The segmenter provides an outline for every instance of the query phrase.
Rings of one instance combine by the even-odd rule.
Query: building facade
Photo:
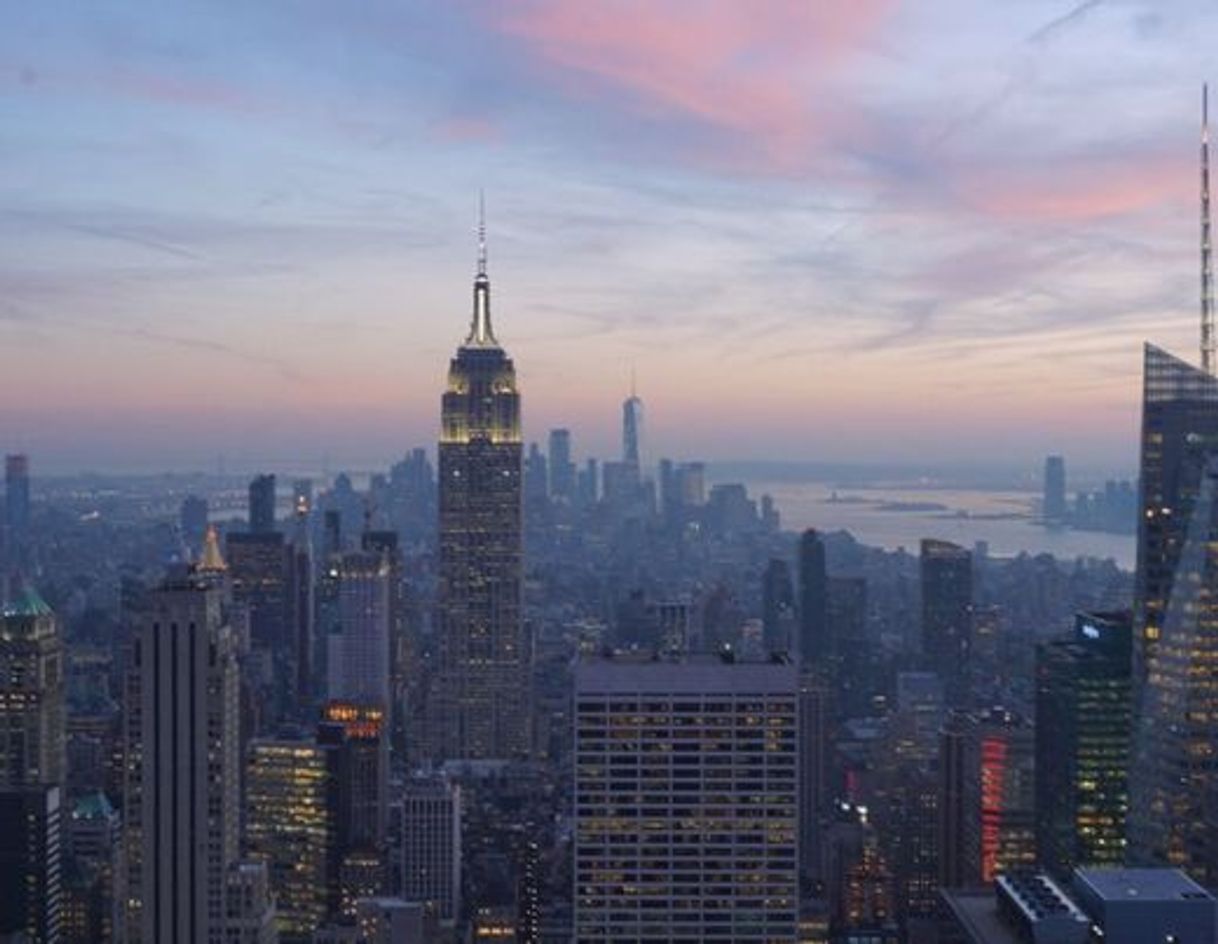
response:
[[[967,549],[946,541],[925,539],[921,542],[920,562],[922,606],[922,649],[929,668],[937,672],[943,680],[949,704],[955,707],[968,707],[969,695],[968,690],[973,604],[972,555]]]
[[[1079,613],[1071,637],[1040,645],[1037,655],[1036,688],[1036,800],[1039,865],[1064,880],[1079,866],[1123,866],[1126,852],[1126,819],[1129,803],[1128,785],[1132,730],[1132,626],[1131,613]]]
[[[0,786],[47,783],[64,785],[66,772],[65,751],[65,678],[63,644],[56,615],[32,587],[22,582],[9,602],[0,609]]]
[[[1149,344],[1145,349],[1140,479],[1141,483],[1133,661],[1136,717],[1130,787],[1129,841],[1131,865],[1168,865],[1183,868],[1201,881],[1218,877],[1218,764],[1211,758],[1218,733],[1218,687],[1212,678],[1218,654],[1218,602],[1212,590],[1218,577],[1218,559],[1213,542],[1218,536],[1214,456],[1218,451],[1218,379]]]
[[[270,885],[276,900],[276,925],[282,942],[310,941],[313,931],[326,921],[331,900],[329,890],[337,883],[337,775],[334,751],[307,740],[255,740],[249,746],[246,786],[247,823],[246,842],[249,856],[267,862]]]
[[[225,619],[222,590],[202,576],[193,575],[163,583],[150,597],[150,605],[133,639],[125,694],[124,809],[123,823],[128,895],[124,917],[126,939],[134,944],[168,941],[218,944],[224,940],[228,870],[237,861],[240,812],[239,774],[238,679],[235,638]]]
[[[576,750],[575,937],[582,942],[652,939],[689,942],[794,940],[798,921],[799,695],[797,667],[785,664],[735,664],[707,657],[679,662],[598,661],[583,663],[576,668]]]
[[[524,757],[529,753],[530,729],[529,669],[530,653],[522,613],[522,487],[520,402],[513,363],[495,338],[491,325],[490,286],[482,250],[474,286],[474,309],[470,332],[450,364],[447,389],[442,398],[442,426],[439,447],[439,562],[440,680],[434,698],[432,754],[444,758],[481,759]]]

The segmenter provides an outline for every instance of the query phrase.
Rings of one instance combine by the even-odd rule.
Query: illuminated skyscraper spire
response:
[[[1202,107],[1201,176],[1201,266],[1201,361],[1203,370],[1210,375],[1215,375],[1215,337],[1213,295],[1213,278],[1211,234],[1208,104],[1208,84],[1203,86]]]
[[[464,344],[469,347],[494,348],[499,346],[492,331],[490,309],[490,283],[487,271],[487,258],[485,208],[484,196],[480,190],[479,199],[477,270],[474,283],[474,306],[470,332]]]

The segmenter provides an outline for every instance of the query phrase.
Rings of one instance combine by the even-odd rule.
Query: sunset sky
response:
[[[34,2],[6,5],[0,50],[0,451],[30,451],[38,471],[214,468],[219,453],[231,468],[386,465],[410,446],[434,444],[447,361],[468,328],[478,188],[486,189],[495,332],[517,362],[528,438],[569,425],[578,455],[616,450],[621,401],[634,368],[647,409],[647,449],[680,458],[994,462],[1035,467],[1052,450],[1077,463],[1128,471],[1135,460],[1142,340],[1196,359],[1198,296],[1197,152],[1201,87],[1218,49],[1218,7],[1210,0],[406,0]]]

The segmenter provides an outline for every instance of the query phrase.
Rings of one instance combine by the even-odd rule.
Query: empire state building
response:
[[[478,266],[475,281],[470,332],[450,363],[447,387],[442,399],[442,426],[439,447],[439,606],[441,649],[439,686],[431,705],[439,713],[433,726],[432,754],[447,759],[505,759],[527,756],[530,730],[529,652],[522,619],[522,453],[519,397],[513,363],[496,340],[491,323],[489,278],[486,269],[485,228],[480,224]]]

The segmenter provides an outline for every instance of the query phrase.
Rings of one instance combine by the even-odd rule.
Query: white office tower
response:
[[[576,670],[576,787],[575,936],[578,941],[763,942],[796,940],[798,912],[798,670],[794,665],[733,663],[710,657],[691,657],[681,661],[645,661],[619,657],[582,663]]]
[[[234,636],[222,614],[222,589],[203,575],[196,573],[164,584],[152,594],[133,641],[125,694],[124,845],[128,882],[125,922],[126,941],[142,944],[219,944],[224,941],[227,873],[238,857],[239,813],[238,673]]]

